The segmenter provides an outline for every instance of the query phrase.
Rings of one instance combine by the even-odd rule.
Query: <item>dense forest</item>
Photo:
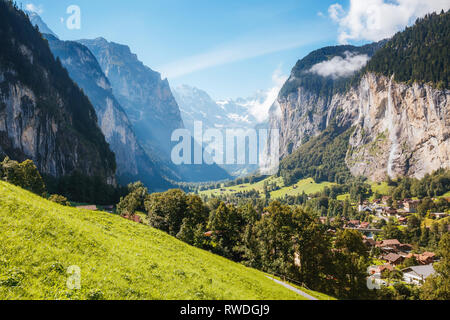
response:
[[[345,127],[339,127],[334,119],[325,130],[319,135],[313,138],[303,145],[292,154],[282,160],[280,164],[280,174],[283,178],[286,185],[291,185],[300,179],[311,177],[317,182],[328,181],[332,182],[343,183],[351,177],[350,171],[347,168],[345,160],[347,152],[349,146],[348,142],[353,129]]]
[[[226,199],[210,198],[203,199],[194,194],[187,194],[180,190],[172,190],[162,193],[150,194],[141,183],[129,184],[127,196],[123,197],[117,207],[118,213],[127,217],[139,214],[148,225],[161,230],[187,243],[263,271],[285,277],[310,288],[344,299],[426,299],[430,297],[441,299],[449,293],[444,290],[440,293],[426,291],[436,281],[449,281],[439,275],[426,283],[423,290],[400,283],[389,289],[370,291],[366,287],[367,268],[380,253],[375,250],[369,252],[359,231],[343,229],[344,221],[355,219],[371,222],[370,216],[357,210],[354,205],[375,196],[370,185],[362,179],[355,179],[345,184],[332,186],[317,194],[271,201],[249,194],[247,199],[230,196]],[[448,220],[433,221],[427,229],[424,224],[430,210],[439,209],[441,213],[450,210],[450,203],[443,198],[436,202],[430,197],[442,194],[442,189],[450,190],[450,171],[440,170],[419,180],[404,178],[389,181],[392,189],[410,196],[423,195],[417,214],[411,214],[406,227],[401,228],[392,220],[382,220],[374,226],[383,230],[381,239],[396,239],[413,245],[414,251],[431,250],[438,252],[443,261],[449,258],[449,252],[444,249],[449,245]],[[337,195],[347,193],[351,196],[345,201],[336,200]],[[326,223],[319,223],[319,217],[327,217]],[[436,270],[443,270],[442,264],[436,264]],[[406,262],[414,266],[414,260]]]
[[[405,82],[410,84],[416,81],[434,84],[438,89],[448,89],[449,83],[449,72],[450,58],[449,54],[450,40],[450,10],[444,13],[442,10],[441,14],[429,14],[422,18],[418,19],[414,26],[406,28],[406,30],[397,34],[391,39],[387,43],[384,47],[377,52],[362,71],[363,74],[368,71],[380,73],[386,76],[394,75],[395,80],[401,82]]]

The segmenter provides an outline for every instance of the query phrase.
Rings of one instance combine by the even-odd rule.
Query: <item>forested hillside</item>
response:
[[[9,156],[17,161],[33,160],[43,175],[58,179],[76,172],[87,177],[96,177],[104,184],[114,184],[114,176],[116,167],[115,158],[98,126],[95,111],[89,100],[71,79],[59,60],[55,60],[46,42],[38,31],[32,25],[26,15],[9,1],[1,0],[0,6],[0,157]]]
[[[434,13],[417,20],[416,24],[397,34],[380,50],[375,54],[366,67],[362,72],[376,72],[388,76],[395,75],[395,80],[401,82],[406,82],[410,84],[415,81],[432,83],[440,89],[448,89],[449,83],[450,49],[450,11],[439,14]]]
[[[283,159],[280,170],[286,184],[292,184],[300,179],[311,177],[318,181],[341,182],[351,176],[361,175],[376,181],[382,181],[388,175],[392,177],[405,176],[420,178],[442,167],[447,169],[450,162],[448,150],[450,146],[448,129],[449,107],[448,84],[450,12],[441,12],[427,15],[390,39],[361,47],[344,46],[324,48],[313,52],[298,62],[292,71],[291,76],[282,89],[273,110],[280,108],[281,112],[272,112],[271,122],[281,128],[281,152]],[[371,57],[367,64],[350,76],[326,75],[311,71],[326,60],[328,67],[337,66],[345,54],[348,58],[356,54]],[[346,130],[352,128],[352,132]]]
[[[283,87],[280,92],[280,96],[287,96],[299,87],[325,97],[331,97],[334,93],[341,92],[349,88],[352,82],[353,75],[338,78],[328,77],[324,77],[310,71],[312,67],[322,62],[327,61],[335,57],[344,57],[348,54],[357,55],[367,55],[370,59],[387,41],[382,41],[370,44],[360,47],[347,45],[327,47],[314,51],[301,60],[299,60],[292,70],[290,79]]]

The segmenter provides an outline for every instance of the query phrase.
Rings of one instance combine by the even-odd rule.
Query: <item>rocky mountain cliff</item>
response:
[[[293,69],[289,78],[281,90],[277,100],[270,110],[270,119],[271,127],[280,127],[280,150],[282,159],[290,154],[311,138],[322,132],[328,125],[331,115],[329,114],[330,106],[334,93],[345,89],[347,83],[364,64],[358,64],[358,59],[367,62],[383,43],[376,43],[362,47],[348,46],[328,47],[320,49],[311,53],[303,59],[299,61]],[[314,66],[322,66],[322,68],[314,71]],[[344,73],[338,74],[340,66]],[[326,72],[325,77],[320,72]],[[328,61],[329,65],[323,63]]]
[[[53,56],[46,42],[38,31],[34,29],[27,16],[7,1],[0,1],[0,155],[7,155],[16,160],[32,159],[43,174],[58,178],[77,172],[90,177],[100,177],[104,183],[115,184],[115,159],[98,125],[95,111],[88,99],[70,78],[67,72]]]
[[[169,179],[177,181],[188,181],[192,182],[221,180],[229,178],[228,174],[216,165],[174,165],[171,160],[171,152],[176,143],[171,141],[171,136],[174,130],[184,128],[178,104],[173,96],[167,79],[162,80],[161,75],[143,64],[131,51],[128,46],[110,42],[102,38],[91,40],[82,40],[78,42],[89,48],[97,59],[105,75],[110,81],[113,93],[129,118],[136,134],[138,141],[145,151]]]
[[[445,46],[445,34],[449,24],[448,13],[428,17],[391,40],[359,48],[346,46],[325,48],[314,52],[298,62],[271,110],[270,125],[281,130],[280,149],[286,169],[292,170],[305,162],[300,159],[309,156],[297,154],[306,150],[302,146],[311,139],[321,137],[332,122],[341,128],[353,128],[343,150],[348,170],[355,176],[363,175],[377,182],[387,177],[408,176],[420,178],[442,167],[450,168],[450,92],[448,88],[448,71],[443,71],[441,67],[447,65],[444,51],[440,47]],[[315,161],[318,168],[324,165],[321,153]],[[442,34],[430,31],[423,30],[442,30]],[[427,27],[439,23],[439,28]]]
[[[51,49],[54,55],[59,58],[62,64],[68,71],[72,79],[81,87],[92,103],[96,111],[98,119],[98,123],[105,137],[116,157],[118,182],[125,185],[129,183],[137,180],[141,181],[153,190],[167,187],[169,184],[162,176],[162,175],[138,142],[131,124],[126,114],[112,93],[112,89],[108,79],[104,74],[96,59],[87,47],[77,42],[67,41],[61,41],[50,35],[45,35],[49,43]]]
[[[104,73],[111,83],[113,93],[126,112],[135,130],[136,134],[143,145],[152,154],[158,153],[163,157],[170,159],[171,144],[171,135],[174,130],[184,127],[178,106],[172,94],[168,81],[161,79],[161,75],[146,66],[133,54],[128,46],[106,41],[103,37],[92,40],[80,40],[79,42],[89,48],[97,59]]]
[[[347,155],[346,162],[352,174],[356,176],[360,175],[369,177],[375,181],[383,180],[387,173],[390,177],[407,176],[419,178],[440,168],[450,168],[450,90],[438,90],[429,85],[416,83],[412,85],[408,85],[395,82],[392,77],[367,73],[361,80],[360,84],[356,90],[352,90],[343,96],[336,96],[331,104],[331,110],[341,107],[344,112],[339,116],[343,122],[348,121],[357,129],[350,138],[350,148]]]

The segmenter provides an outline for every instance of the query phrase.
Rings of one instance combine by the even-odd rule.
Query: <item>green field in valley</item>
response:
[[[303,192],[307,194],[314,194],[322,191],[327,187],[331,187],[334,183],[327,182],[317,183],[311,178],[300,180],[300,181],[293,185],[288,187],[284,187],[279,190],[271,192],[271,198],[273,199],[282,198],[286,196],[286,195],[291,196],[296,196],[302,194]]]
[[[322,191],[325,187],[333,185],[333,183],[327,182],[317,183],[311,178],[301,180],[294,185],[287,187],[284,186],[283,178],[272,176],[263,180],[253,184],[244,184],[216,189],[201,191],[199,195],[214,196],[223,196],[235,194],[241,192],[247,192],[253,190],[258,191],[264,198],[264,183],[272,184],[275,183],[280,189],[271,192],[271,199],[283,198],[285,195],[294,196],[302,194],[304,192],[307,194],[313,194]]]
[[[116,215],[100,212],[87,211],[58,205],[0,180],[0,300],[9,299],[224,299],[302,299],[302,297],[267,278],[264,273],[246,267],[210,253],[190,246],[164,233],[149,227],[126,220]],[[71,266],[78,266],[81,271],[81,290],[69,290],[66,283],[69,276],[66,270]],[[317,294],[318,299],[324,295]]]

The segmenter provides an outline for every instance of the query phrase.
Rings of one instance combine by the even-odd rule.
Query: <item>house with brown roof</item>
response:
[[[390,207],[386,208],[383,208],[382,214],[385,216],[392,217],[396,217],[398,212],[396,209],[392,208],[388,208]]]
[[[355,228],[359,227],[360,223],[360,221],[358,220],[351,220],[347,223],[347,227],[354,228]]]
[[[425,265],[433,263],[435,258],[435,253],[431,252],[424,252],[423,254],[419,256],[418,262]]]
[[[406,258],[408,258],[415,257],[416,261],[421,265],[426,265],[431,264],[434,262],[435,258],[435,253],[431,252],[425,252],[421,254],[414,254],[410,253]]]
[[[367,229],[370,225],[370,223],[368,222],[361,222],[359,227],[362,229]]]
[[[400,264],[404,261],[404,257],[401,256],[395,253],[389,253],[389,254],[384,256],[383,259],[384,260],[388,262],[388,263],[392,265],[396,265]]]
[[[383,247],[388,247],[386,246],[398,248],[401,244],[399,240],[395,239],[388,239],[381,241],[381,242],[378,246],[382,248]]]
[[[372,239],[368,238],[367,238],[363,240],[363,242],[367,247],[371,248],[375,246],[376,246],[376,241]]]
[[[376,247],[381,249],[383,252],[388,253],[397,253],[401,244],[397,239],[390,239],[388,240],[384,240],[380,242],[377,242]]]

